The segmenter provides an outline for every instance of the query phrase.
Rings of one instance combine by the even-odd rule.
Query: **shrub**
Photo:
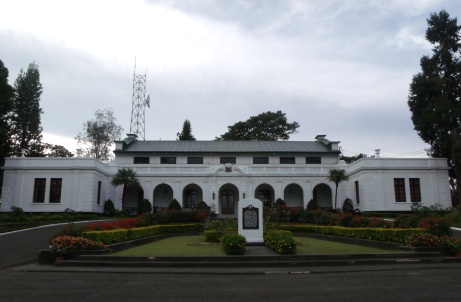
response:
[[[397,228],[417,228],[419,225],[421,219],[422,218],[417,215],[407,214],[402,214],[398,216],[397,216],[395,220],[394,221],[394,227]]]
[[[310,211],[317,210],[318,208],[318,204],[316,200],[312,199],[308,202],[307,206],[307,210]]]
[[[202,210],[209,210],[210,208],[206,202],[202,201],[197,205],[197,209]]]
[[[226,218],[224,221],[224,229],[227,230],[235,230],[235,232],[238,228],[238,224],[237,219],[233,218]]]
[[[144,213],[151,213],[152,211],[152,206],[149,200],[147,199],[143,199],[138,202],[138,215],[142,215]]]
[[[175,210],[179,211],[183,209],[182,208],[178,201],[175,199],[174,198],[168,207],[168,210]]]
[[[221,238],[221,243],[227,255],[242,255],[245,253],[246,239],[242,235],[236,234],[226,234]]]
[[[452,232],[448,220],[442,217],[434,216],[428,216],[430,217],[425,217],[420,220],[419,227],[427,229],[430,234],[438,236],[450,236]]]
[[[276,208],[277,207],[282,206],[286,206],[286,203],[280,198],[278,198],[275,203]]]
[[[451,225],[459,227],[461,227],[461,206],[457,206],[459,207],[453,209],[449,214],[445,216],[449,221]]]
[[[295,254],[296,250],[296,242],[291,232],[287,231],[268,231],[265,236],[264,240],[266,245],[273,250],[281,254],[287,255],[288,254]]]
[[[207,242],[221,242],[222,236],[223,238],[224,232],[221,230],[205,230],[204,232],[205,238]]]
[[[105,201],[103,207],[103,213],[106,215],[110,216],[114,216],[115,212],[115,207],[112,200],[110,199],[109,199]]]
[[[416,233],[418,234],[413,234],[407,237],[406,241],[405,239],[405,244],[412,247],[438,247],[445,246],[446,244],[446,238],[441,237],[426,233]]]
[[[221,220],[215,220],[211,221],[208,227],[211,230],[223,231],[224,227],[224,226]]]
[[[81,226],[77,226],[73,223],[69,223],[66,227],[65,225],[62,230],[57,232],[53,235],[53,238],[61,236],[71,236],[78,237],[82,235],[82,228]]]
[[[87,239],[82,237],[66,236],[60,236],[53,238],[50,242],[51,246],[50,247],[53,253],[58,254],[56,255],[61,255],[65,254],[69,250],[99,250],[104,249],[107,247],[100,242]]]
[[[25,218],[25,214],[24,210],[21,207],[13,206],[10,209],[10,217],[14,220],[20,220]]]

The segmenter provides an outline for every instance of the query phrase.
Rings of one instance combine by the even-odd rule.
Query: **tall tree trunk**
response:
[[[337,198],[338,188],[338,184],[336,184],[335,199],[335,206],[334,210],[336,210],[337,206]]]
[[[122,200],[122,211],[124,210],[125,206],[126,190],[127,186],[125,183],[123,187]]]

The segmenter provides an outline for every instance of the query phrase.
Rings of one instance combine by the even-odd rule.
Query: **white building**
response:
[[[272,207],[277,199],[283,199],[289,207],[306,207],[310,199],[315,199],[321,208],[334,208],[335,184],[327,180],[330,169],[344,169],[349,177],[348,181],[341,182],[338,189],[338,207],[342,206],[346,198],[351,199],[355,208],[364,211],[409,211],[413,202],[420,202],[426,206],[440,204],[445,207],[451,206],[450,190],[448,179],[448,168],[446,159],[427,158],[422,159],[364,158],[349,165],[339,160],[339,142],[327,140],[324,135],[318,135],[314,141],[138,141],[134,135],[129,135],[125,140],[116,142],[115,160],[108,164],[89,158],[7,158],[5,164],[1,211],[6,213],[13,206],[21,207],[25,212],[58,212],[68,209],[85,212],[102,212],[104,201],[110,199],[114,201],[116,208],[121,209],[122,187],[114,187],[109,183],[119,167],[132,168],[137,173],[142,189],[129,189],[124,206],[130,210],[136,210],[138,199],[147,198],[158,211],[165,209],[174,198],[185,208],[194,208],[202,200],[222,215],[236,216],[237,202],[247,197],[257,198]]]

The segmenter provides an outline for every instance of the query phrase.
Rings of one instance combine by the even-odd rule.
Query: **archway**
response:
[[[142,188],[140,187],[135,188],[129,187],[127,187],[126,190],[124,205],[122,210],[127,213],[130,214],[137,214],[138,204],[138,202],[142,200],[144,197],[144,192]]]
[[[303,190],[300,185],[292,183],[285,187],[284,194],[284,201],[288,207],[303,207]]]
[[[256,189],[254,198],[258,199],[262,201],[264,206],[271,207],[275,206],[274,205],[274,190],[271,185],[265,184],[260,184]]]
[[[173,199],[173,190],[169,185],[165,184],[160,184],[154,189],[153,196],[153,211],[155,212],[158,210],[165,210],[169,206]]]
[[[220,206],[221,214],[224,215],[235,215],[236,213],[237,204],[239,196],[239,191],[237,187],[235,185],[231,184],[225,184],[220,188],[219,193]]]
[[[202,190],[198,185],[194,184],[188,184],[183,190],[183,208],[187,208],[192,209],[196,208],[199,202],[203,200],[203,195]]]
[[[331,188],[327,185],[322,183],[315,186],[313,192],[313,197],[315,201],[316,199],[319,208],[324,209],[331,209],[333,208],[333,204]]]

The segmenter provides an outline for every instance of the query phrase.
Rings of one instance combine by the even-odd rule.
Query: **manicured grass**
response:
[[[219,243],[210,243],[205,241],[205,237],[202,235],[200,236],[188,236],[172,237],[136,247],[112,254],[118,256],[224,256],[226,255],[222,247]]]
[[[402,252],[397,250],[387,250],[376,248],[335,242],[305,237],[294,237],[297,243],[297,247],[296,254],[300,255],[305,254],[367,254],[385,253]]]
[[[203,235],[199,236],[184,236],[168,238],[112,254],[118,256],[224,256],[226,255],[221,245],[216,243],[209,243],[205,241],[205,237]],[[390,253],[399,251],[388,250],[354,245],[302,237],[294,237],[298,243],[296,254],[343,254],[366,253]]]

